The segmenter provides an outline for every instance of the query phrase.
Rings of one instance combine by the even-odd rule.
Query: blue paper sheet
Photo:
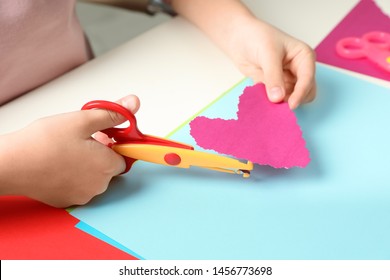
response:
[[[239,176],[194,168],[180,169],[141,162],[136,163],[130,173],[115,179],[106,193],[98,197],[86,206],[75,209],[71,214],[146,259],[285,259],[289,260],[312,259],[390,259],[390,178],[389,174],[390,138],[390,90],[334,70],[322,65],[317,66],[318,96],[314,103],[301,107],[296,111],[312,160],[307,168],[279,169],[263,166],[255,166],[250,179],[244,179]],[[245,80],[201,114],[207,117],[233,118],[237,109],[238,97],[249,81]],[[195,145],[189,133],[189,126],[185,125],[173,135],[173,139]],[[245,135],[241,142],[245,146]]]
[[[106,235],[100,232],[94,228],[82,221],[81,220],[78,224],[77,222],[76,228],[77,228],[105,242],[125,252],[138,259],[143,259],[143,257],[138,255],[134,252],[130,250],[126,247],[112,239]]]

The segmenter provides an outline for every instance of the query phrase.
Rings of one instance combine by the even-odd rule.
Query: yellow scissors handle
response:
[[[250,176],[250,172],[253,168],[253,163],[249,161],[245,163],[238,160],[227,157],[209,153],[198,151],[167,146],[133,143],[128,143],[124,144],[114,144],[112,147],[113,150],[122,155],[131,158],[159,164],[183,168],[189,168],[191,165],[223,172],[239,174],[246,178]]]

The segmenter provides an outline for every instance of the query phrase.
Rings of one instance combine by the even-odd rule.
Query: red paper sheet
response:
[[[316,48],[317,61],[353,71],[367,75],[385,80],[390,81],[390,73],[382,69],[367,59],[346,59],[340,56],[336,53],[335,46],[340,39],[347,37],[360,37],[367,32],[378,31],[390,32],[390,18],[385,14],[380,9],[373,0],[361,0],[350,12],[331,32]]]
[[[219,153],[230,155],[237,158],[249,160],[255,163],[263,165],[269,165],[277,168],[304,167],[310,162],[309,152],[306,148],[301,129],[297,124],[297,120],[293,112],[289,108],[287,103],[271,103],[267,98],[264,84],[256,84],[258,85],[246,88],[240,98],[238,107],[237,120],[210,119],[206,117],[197,117],[190,124],[192,136],[200,147],[207,149],[211,149]]]
[[[68,213],[66,210],[54,208],[33,200],[22,197],[0,197],[0,259],[22,259],[77,260],[88,259],[92,260],[107,259],[134,259],[134,257],[78,229],[74,227],[79,221]]]

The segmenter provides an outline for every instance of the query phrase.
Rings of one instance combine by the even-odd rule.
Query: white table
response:
[[[137,94],[141,100],[141,109],[137,115],[140,129],[146,133],[164,136],[177,127],[243,78],[243,76],[226,56],[204,35],[196,28],[178,16],[164,23],[104,55],[89,62],[61,77],[19,98],[0,107],[0,134],[20,129],[35,119],[45,116],[79,109],[86,102],[95,99],[115,100],[129,93]],[[324,1],[314,0],[245,0],[245,2],[257,16],[315,47],[356,4],[359,0],[330,0]],[[377,1],[385,11],[390,11],[390,0]]]

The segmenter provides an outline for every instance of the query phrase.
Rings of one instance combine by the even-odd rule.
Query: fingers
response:
[[[122,123],[127,120],[120,114],[109,110],[96,109],[98,110],[88,110],[79,112],[83,114],[84,118],[82,119],[85,129],[86,136],[88,137],[95,133],[95,132],[103,130],[109,128],[114,127]],[[123,106],[129,110],[133,113],[137,112],[140,106],[140,102],[137,96],[133,95],[129,95],[117,101],[117,103]]]
[[[289,98],[288,101],[290,109],[294,110],[295,109],[301,104],[303,103],[307,103],[313,101],[316,95],[316,86],[314,81],[310,80],[311,81],[307,81],[300,79],[298,79],[293,92]]]
[[[97,141],[105,145],[106,146],[110,145],[108,144],[112,144],[115,142],[105,134],[99,131],[94,134],[93,133],[93,138]]]
[[[87,140],[88,142],[87,149],[91,156],[89,156],[89,166],[86,170],[94,170],[93,175],[94,177],[90,180],[96,180],[94,186],[96,193],[95,195],[104,192],[108,185],[110,179],[113,177],[123,173],[126,168],[126,163],[124,157],[111,149],[107,147],[107,144],[112,143],[112,140],[102,133],[98,133],[94,136],[95,140],[91,139]],[[106,184],[102,184],[103,180],[108,180]],[[88,172],[84,172],[85,174]]]
[[[139,110],[140,105],[140,101],[138,97],[134,95],[128,95],[115,102],[119,104],[120,104],[129,110],[134,114]]]
[[[126,164],[122,156],[105,147],[107,145],[113,141],[100,131],[109,128],[114,127],[122,123],[127,120],[120,114],[109,110],[96,109],[98,110],[91,110],[81,111],[84,115],[83,121],[83,125],[85,133],[85,137],[88,138],[93,134],[96,142],[91,143],[96,151],[99,151],[100,154],[105,153],[104,159],[105,169],[110,178],[122,173],[125,170]],[[140,106],[140,102],[137,96],[133,95],[129,95],[117,101],[117,103],[128,109],[133,113],[137,112]]]
[[[278,51],[274,51],[268,54],[264,59],[262,68],[263,70],[264,83],[265,83],[269,100],[276,103],[283,101],[286,95],[286,92],[283,79],[284,75],[283,70],[283,60],[282,62],[283,57]]]
[[[301,55],[303,57],[295,57],[290,66],[290,70],[284,70],[283,62],[281,60],[281,56],[274,56],[270,55],[266,61],[264,61],[263,72],[264,82],[266,86],[269,100],[276,103],[286,100],[292,110],[296,109],[300,104],[312,101],[316,96],[315,73],[315,61],[314,54],[308,48],[305,53]],[[294,78],[294,82],[289,85],[289,74]]]
[[[298,65],[296,67],[293,63],[291,71],[295,72],[296,79],[296,83],[292,93],[288,100],[289,105],[292,110],[296,109],[300,104],[312,101],[316,95],[315,72],[315,61],[314,54],[309,53],[305,54]]]

